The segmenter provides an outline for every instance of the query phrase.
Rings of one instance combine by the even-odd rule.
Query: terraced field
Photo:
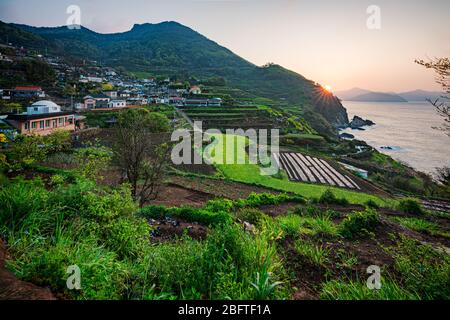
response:
[[[271,116],[267,111],[256,106],[230,107],[223,106],[223,107],[208,108],[202,107],[186,107],[181,108],[192,121],[203,121],[203,129],[217,129],[221,130],[232,129],[269,129],[280,128],[282,125],[282,121],[280,121],[275,117]]]
[[[325,160],[303,155],[300,153],[278,153],[273,155],[274,157],[280,167],[286,171],[290,180],[294,181],[316,183],[345,188],[361,190],[361,188],[348,176],[339,172],[334,168]]]

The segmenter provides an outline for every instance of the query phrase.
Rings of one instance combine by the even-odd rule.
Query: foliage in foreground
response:
[[[16,179],[2,186],[0,204],[1,237],[7,239],[13,259],[7,265],[19,278],[43,286],[49,286],[53,291],[71,299],[252,299],[287,298],[287,290],[283,284],[284,272],[276,248],[269,234],[263,231],[253,234],[246,233],[241,226],[233,223],[230,215],[203,215],[186,208],[177,209],[177,214],[194,219],[204,217],[203,222],[215,222],[206,240],[200,241],[184,238],[169,243],[151,244],[150,239],[151,228],[145,219],[141,218],[128,186],[117,189],[101,188],[93,182],[81,179],[70,185],[58,184],[53,192],[46,189],[41,180],[27,181]],[[70,291],[66,289],[67,267],[77,264],[81,270],[82,291]]]
[[[368,209],[362,212],[354,212],[348,215],[340,225],[339,228],[339,233],[345,238],[349,239],[353,239],[361,237],[365,237],[373,233],[376,227],[380,224],[380,220],[379,216],[377,212],[371,209]]]
[[[401,288],[401,286],[390,280],[382,280],[382,286],[380,290],[370,290],[365,283],[352,281],[346,282],[335,280],[325,283],[322,289],[320,297],[325,300],[417,300],[421,298],[417,295],[409,292]]]

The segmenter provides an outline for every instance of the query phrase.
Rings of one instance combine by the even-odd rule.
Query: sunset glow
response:
[[[323,88],[324,90],[331,93],[332,91],[332,87],[329,85],[324,85]]]

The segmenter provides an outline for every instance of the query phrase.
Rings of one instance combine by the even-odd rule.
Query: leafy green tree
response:
[[[167,164],[168,154],[169,154],[168,133],[170,126],[169,121],[166,116],[160,113],[150,112],[144,109],[133,109],[124,111],[119,114],[116,128],[114,134],[114,142],[113,149],[116,162],[122,172],[123,179],[131,185],[133,198],[139,202],[142,207],[146,201],[156,198],[160,189]]]
[[[103,177],[99,176],[100,170],[107,168],[112,158],[112,152],[109,148],[101,146],[92,146],[90,147],[77,149],[75,152],[75,157],[80,165],[78,171],[80,175],[88,179],[98,178],[102,179]]]
[[[47,153],[52,154],[52,153],[65,152],[70,151],[71,147],[72,149],[72,144],[71,135],[69,131],[61,129],[57,129],[49,135],[43,138],[44,142],[47,149]]]
[[[30,136],[22,135],[18,135],[12,145],[12,149],[10,155],[11,158],[9,162],[12,170],[20,170],[26,167],[31,165],[36,162],[44,160],[47,153],[47,149],[46,149],[44,144],[43,137],[34,135]]]

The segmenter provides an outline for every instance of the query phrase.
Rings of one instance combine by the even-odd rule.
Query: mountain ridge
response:
[[[411,102],[426,101],[429,99],[434,100],[440,97],[445,94],[440,92],[418,89],[410,91],[398,93],[394,92],[377,92],[359,88],[356,87],[351,89],[339,91],[335,93],[341,100],[346,101],[374,102]]]

